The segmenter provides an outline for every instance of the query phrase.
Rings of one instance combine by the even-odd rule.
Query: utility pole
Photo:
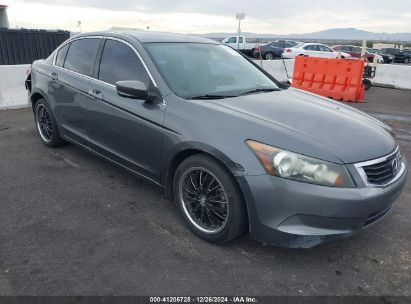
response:
[[[241,31],[241,20],[244,20],[245,18],[245,14],[244,12],[242,13],[237,13],[236,16],[236,20],[238,20],[238,35],[237,39],[238,47],[238,52],[240,48],[240,41],[239,43]]]

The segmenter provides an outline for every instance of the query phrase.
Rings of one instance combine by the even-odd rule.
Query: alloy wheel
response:
[[[192,224],[198,229],[205,233],[211,234],[215,234],[223,230],[227,223],[229,216],[229,211],[228,198],[223,186],[216,176],[206,169],[201,167],[192,167],[184,172],[179,181],[178,189],[181,202],[184,212]]]
[[[50,114],[48,110],[43,104],[39,104],[36,108],[36,122],[37,128],[40,134],[40,135],[45,142],[50,142],[52,139],[54,132],[51,118]]]

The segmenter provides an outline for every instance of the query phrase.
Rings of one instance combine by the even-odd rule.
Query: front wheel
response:
[[[411,58],[407,57],[404,59],[404,63],[408,64],[409,62],[410,64],[410,59]]]
[[[51,110],[47,102],[43,99],[39,99],[35,105],[34,110],[35,122],[37,130],[43,143],[44,144],[50,147],[55,147],[60,146],[65,143],[60,137],[57,129],[57,125],[55,119]]]
[[[176,171],[174,179],[174,195],[175,201],[184,220],[187,225],[192,232],[204,240],[214,243],[225,243],[231,241],[245,232],[247,228],[247,218],[245,204],[242,195],[231,174],[220,164],[212,158],[206,155],[199,154],[188,158],[180,164]]]

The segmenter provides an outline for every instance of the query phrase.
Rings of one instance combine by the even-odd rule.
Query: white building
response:
[[[381,43],[374,43],[373,46],[374,49],[379,49],[390,48],[394,48],[403,49],[404,47],[404,46],[399,44],[395,44],[391,43],[393,44]]]

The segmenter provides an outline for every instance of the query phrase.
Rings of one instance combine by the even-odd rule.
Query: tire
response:
[[[406,63],[406,64],[410,63],[410,58],[409,57],[405,57],[404,59],[404,63]]]
[[[179,165],[175,173],[173,182],[174,198],[180,213],[189,229],[197,236],[209,242],[222,244],[230,241],[245,233],[247,229],[247,214],[244,200],[242,194],[233,177],[224,167],[211,157],[203,154],[197,154],[186,159]]]
[[[34,106],[34,112],[36,128],[39,134],[42,143],[49,147],[57,147],[62,145],[66,143],[61,139],[61,138],[58,132],[57,125],[53,114],[48,104],[45,99],[39,99]]]
[[[365,86],[365,90],[369,91],[368,90],[372,87],[372,82],[368,79],[363,79],[363,85]]]
[[[273,60],[275,57],[275,55],[271,52],[267,52],[264,57],[265,60]]]

